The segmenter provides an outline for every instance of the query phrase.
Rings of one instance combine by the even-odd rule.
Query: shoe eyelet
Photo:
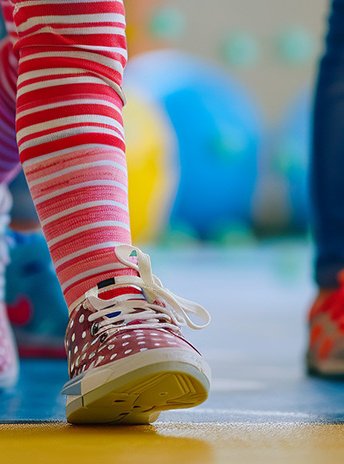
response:
[[[96,321],[96,323],[93,323],[90,329],[90,332],[92,336],[96,336],[99,330],[99,325]]]
[[[102,343],[107,339],[107,333],[106,335],[105,333],[101,335],[99,341],[100,339],[101,344]]]

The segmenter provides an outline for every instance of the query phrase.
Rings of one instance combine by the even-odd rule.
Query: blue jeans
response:
[[[338,272],[344,268],[344,0],[332,0],[325,54],[321,60],[315,98],[313,133],[313,148],[311,164],[311,194],[313,209],[313,229],[316,247],[315,278],[319,286],[331,288],[338,286],[337,279]]]

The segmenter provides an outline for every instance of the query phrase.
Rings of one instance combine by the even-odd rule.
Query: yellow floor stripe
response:
[[[0,425],[0,450],[1,462],[6,463],[41,464],[74,464],[78,463],[87,464],[130,463],[145,464],[214,464],[264,464],[281,463],[304,464],[309,462],[316,463],[342,464],[344,454],[343,425],[298,425],[278,424],[274,425],[220,424],[183,424],[161,423],[154,427],[81,427],[50,423],[33,425]]]

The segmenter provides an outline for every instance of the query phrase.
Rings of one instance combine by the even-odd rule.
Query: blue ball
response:
[[[257,176],[257,163],[261,137],[260,119],[255,107],[243,88],[216,66],[187,54],[169,50],[147,53],[132,60],[127,71],[127,80],[130,86],[137,87],[149,94],[153,100],[163,106],[175,130],[177,137],[177,149],[176,162],[179,166],[180,181],[170,216],[171,229],[185,227],[196,231],[200,239],[211,239],[220,229],[224,230],[234,224],[251,225],[253,210],[252,206]]]

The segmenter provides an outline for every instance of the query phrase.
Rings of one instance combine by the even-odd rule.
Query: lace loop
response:
[[[114,288],[133,286],[141,289],[146,299],[137,299],[121,301],[116,298],[105,300],[99,298],[99,289],[93,288],[87,292],[85,305],[92,313],[89,317],[90,322],[109,316],[108,320],[102,320],[99,324],[99,332],[101,327],[108,326],[116,330],[137,327],[131,324],[128,328],[128,323],[137,320],[141,321],[136,325],[141,328],[147,327],[152,328],[169,328],[177,331],[181,326],[187,326],[192,329],[202,329],[209,325],[211,319],[207,310],[199,304],[176,295],[164,287],[162,283],[152,272],[150,257],[137,248],[132,246],[122,245],[115,248],[116,255],[122,264],[138,272],[139,276],[124,276],[116,277]],[[197,316],[202,322],[201,324],[194,322],[191,316]]]

